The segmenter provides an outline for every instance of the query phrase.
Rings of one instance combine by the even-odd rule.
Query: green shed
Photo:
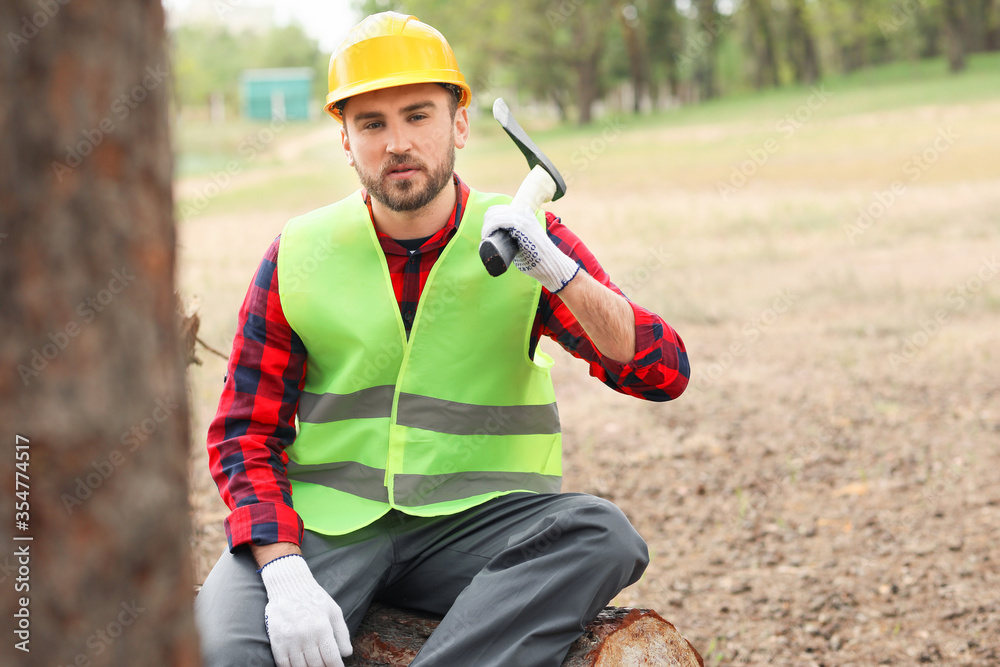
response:
[[[249,69],[242,72],[240,78],[240,89],[243,115],[248,118],[266,120],[282,116],[289,120],[304,120],[310,118],[312,84],[314,73],[313,68],[283,68]]]

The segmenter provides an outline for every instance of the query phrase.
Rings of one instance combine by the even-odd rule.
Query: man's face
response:
[[[437,84],[415,84],[384,89],[358,95],[349,99],[343,109],[344,123],[342,142],[349,164],[355,167],[362,184],[376,201],[393,211],[415,211],[427,205],[451,182],[455,159],[455,149],[464,147],[469,133],[467,109],[459,108],[453,118],[449,105],[450,92]]]

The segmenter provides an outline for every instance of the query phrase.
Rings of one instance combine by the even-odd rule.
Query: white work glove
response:
[[[276,667],[343,667],[342,657],[350,656],[353,652],[348,630],[341,610],[328,593],[317,583],[304,559],[297,554],[272,560],[261,569],[261,575],[267,591],[268,602],[265,608],[265,623]]]
[[[549,238],[545,228],[527,207],[517,208],[511,205],[494,205],[489,208],[485,215],[482,236],[485,239],[497,229],[502,229],[510,233],[520,248],[514,259],[514,264],[519,271],[536,279],[551,293],[558,292],[575,277],[580,268],[576,262],[560,250]]]

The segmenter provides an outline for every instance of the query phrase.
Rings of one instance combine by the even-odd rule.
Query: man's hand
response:
[[[489,208],[485,216],[482,235],[484,239],[498,229],[506,230],[514,238],[520,249],[514,259],[514,264],[521,272],[534,278],[552,293],[557,293],[572,280],[580,269],[579,265],[564,253],[549,239],[546,230],[528,208],[516,208],[511,205],[496,205]]]
[[[278,558],[266,564],[260,572],[267,591],[268,602],[265,608],[265,625],[277,667],[343,667],[343,658],[352,654],[349,632],[341,610],[330,596],[316,581],[303,558],[297,554]]]

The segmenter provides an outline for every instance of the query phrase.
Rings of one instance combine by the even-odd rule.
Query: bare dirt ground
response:
[[[725,128],[659,137],[639,129],[621,132],[591,163],[575,162],[582,139],[570,138],[550,149],[557,163],[576,165],[570,194],[552,207],[579,233],[630,297],[662,315],[683,336],[694,374],[686,394],[670,404],[643,403],[617,395],[587,376],[585,368],[552,344],[566,453],[564,489],[600,494],[620,504],[649,543],[653,561],[641,581],[621,594],[615,604],[655,608],[699,648],[708,665],[1000,664],[1000,316],[1000,130],[995,103],[820,120],[790,141],[733,194],[723,199],[717,187],[763,138],[750,132],[743,143],[716,145]],[[182,283],[186,296],[199,298],[205,339],[228,351],[239,304],[262,252],[287,218],[315,205],[310,201],[239,214],[211,209],[182,226]],[[227,515],[209,476],[202,443],[220,391],[225,362],[202,351],[204,365],[191,370],[195,446],[192,456],[193,551],[199,580],[204,578],[225,543],[221,520]],[[458,170],[481,189],[514,190],[518,176],[494,177],[487,157],[472,157]],[[904,165],[933,145],[936,130],[954,126],[960,137],[911,181]],[[881,211],[875,205],[896,180],[904,186]],[[354,188],[349,171],[333,174],[342,193]],[[870,211],[872,221],[858,228],[858,209]]]

